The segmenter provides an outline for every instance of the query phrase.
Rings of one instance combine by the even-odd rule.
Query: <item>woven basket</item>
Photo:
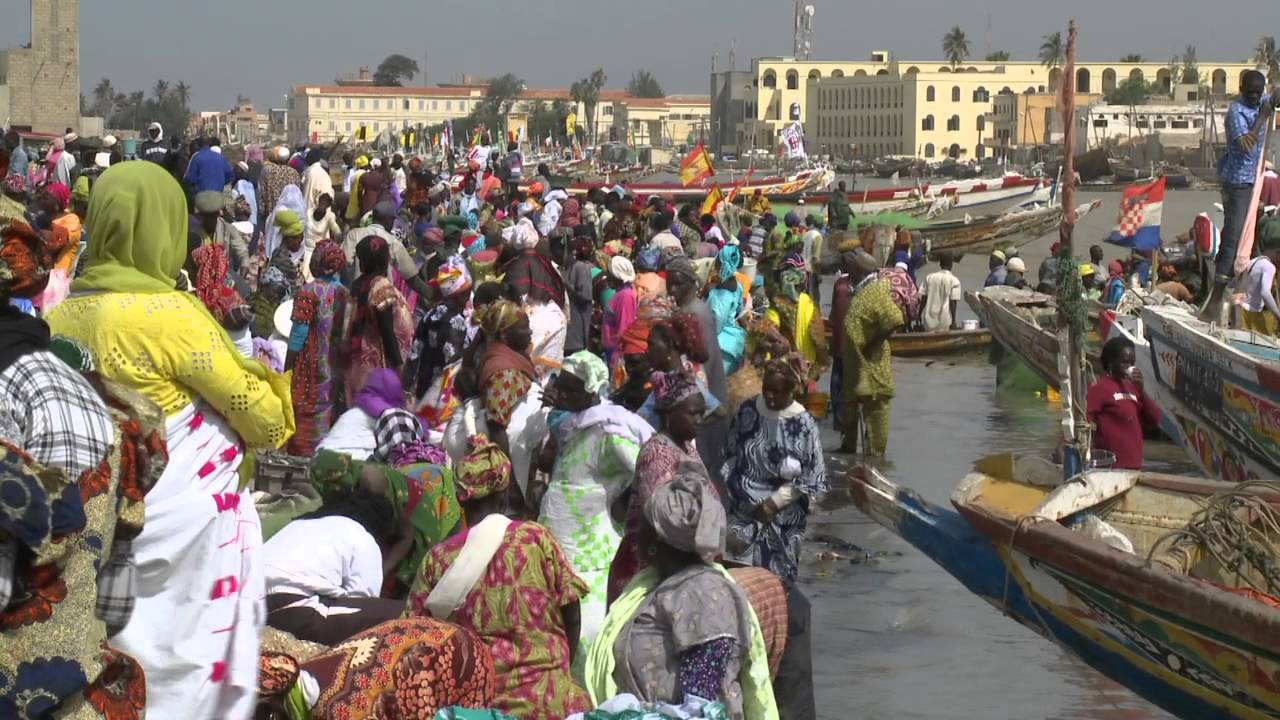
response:
[[[753,365],[746,363],[737,371],[727,378],[728,407],[726,409],[730,417],[734,417],[742,403],[751,399],[760,394],[762,390],[762,377]]]

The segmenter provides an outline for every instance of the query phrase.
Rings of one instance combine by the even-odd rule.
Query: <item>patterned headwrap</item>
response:
[[[515,248],[519,250],[526,250],[535,248],[539,240],[538,231],[530,220],[526,217],[522,217],[516,224],[502,232],[503,238]]]
[[[53,259],[44,236],[27,225],[15,220],[0,231],[0,295],[24,298],[35,297],[43,291],[47,283]]]
[[[684,372],[654,372],[651,376],[651,380],[654,390],[656,410],[665,412],[692,396],[699,395],[701,391],[696,382],[690,375]]]
[[[208,244],[197,248],[191,255],[197,267],[196,275],[194,281],[196,294],[216,320],[222,322],[234,308],[244,304],[244,301],[236,291],[226,284],[229,264],[225,248],[218,244]]]
[[[693,262],[688,258],[682,255],[669,257],[665,263],[665,269],[669,276],[674,275],[680,275],[697,282],[698,276]]]
[[[423,435],[421,424],[415,415],[404,409],[393,408],[383,412],[375,424],[374,435],[377,443],[374,457],[382,463],[390,460],[394,451],[402,446],[422,439]]]
[[[639,304],[636,319],[623,334],[620,339],[620,347],[624,355],[633,355],[642,354],[647,351],[649,335],[653,327],[658,323],[669,319],[675,311],[675,303],[669,295],[652,295],[644,298]]]
[[[71,196],[70,189],[64,184],[55,182],[46,186],[46,192],[57,202],[59,211],[65,211],[70,201]]]
[[[10,172],[5,177],[4,187],[7,192],[19,195],[25,193],[26,189],[25,182],[21,174],[14,172]]]
[[[509,488],[513,472],[510,460],[499,446],[480,435],[473,435],[468,440],[470,452],[457,463],[455,483],[457,500],[462,503],[478,500],[496,494],[504,493]]]
[[[504,298],[496,301],[486,306],[476,313],[477,321],[487,337],[494,338],[507,329],[515,325],[526,316],[521,307],[513,302]]]
[[[434,281],[445,297],[451,297],[469,290],[472,284],[470,273],[465,262],[458,255],[451,257],[440,267]]]
[[[654,492],[645,504],[644,514],[662,542],[675,549],[696,554],[703,559],[710,560],[724,553],[725,545],[726,517],[724,507],[705,479],[679,469],[674,479]]]
[[[589,351],[584,350],[576,353],[565,359],[562,364],[562,371],[579,379],[583,382],[586,392],[593,394],[598,394],[607,386],[609,378],[608,368],[600,357]]]
[[[331,240],[322,240],[316,247],[311,257],[310,268],[312,275],[316,277],[326,277],[335,276],[346,267],[346,256],[339,244]]]
[[[791,380],[795,389],[799,390],[805,387],[808,375],[808,364],[802,355],[797,352],[791,352],[783,356],[774,358],[765,363],[764,374],[776,373]]]

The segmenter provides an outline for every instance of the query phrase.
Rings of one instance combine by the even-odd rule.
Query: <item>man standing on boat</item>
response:
[[[832,193],[827,205],[828,225],[832,231],[847,231],[854,216],[848,201],[848,192],[844,180],[838,182],[836,191]]]
[[[1254,70],[1243,73],[1240,84],[1240,96],[1229,106],[1225,121],[1227,137],[1226,151],[1216,166],[1222,187],[1222,200],[1224,216],[1220,247],[1216,260],[1216,273],[1213,290],[1208,306],[1212,313],[1221,301],[1226,284],[1234,277],[1234,264],[1243,228],[1252,200],[1252,191],[1263,149],[1262,132],[1273,113],[1276,97],[1275,93],[1264,97],[1266,78],[1261,72]]]

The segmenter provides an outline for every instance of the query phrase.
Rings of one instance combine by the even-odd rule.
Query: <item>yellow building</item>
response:
[[[982,142],[996,154],[1028,147],[1053,143],[1062,133],[1061,111],[1057,108],[1059,95],[1053,93],[998,94],[993,100],[993,109],[991,115],[991,132]],[[1103,95],[1082,93],[1075,96],[1077,109],[1085,108],[1102,101]]]
[[[629,97],[612,102],[612,119],[610,139],[638,146],[645,145],[663,147],[686,145],[691,137],[696,141],[704,136],[710,120],[710,96],[688,95],[674,95],[655,99]]]
[[[1047,68],[1037,61],[965,62],[954,69],[944,61],[894,60],[888,51],[875,51],[867,61],[815,61],[778,57],[753,58],[746,118],[739,127],[727,128],[727,137],[742,136],[751,146],[773,150],[781,130],[795,119],[804,124],[811,148],[815,131],[820,139],[817,144],[898,146],[899,153],[924,156],[928,144],[940,155],[958,145],[961,156],[978,157],[978,115],[993,112],[992,100],[974,101],[974,92],[982,86],[990,99],[1003,94],[1050,93],[1057,90],[1062,78],[1061,68]],[[1142,78],[1172,92],[1173,79],[1167,64],[1154,62],[1131,63],[1086,61],[1077,64],[1074,81],[1079,94],[1105,94],[1129,77]],[[1240,74],[1255,67],[1252,63],[1200,62],[1200,78],[1213,96],[1226,96],[1237,91]],[[854,95],[830,100],[838,105],[818,110],[821,94],[810,91],[810,85],[820,85],[834,91],[867,90],[870,104],[855,109],[864,122],[872,122],[870,133],[860,124],[848,131],[836,116],[845,111],[853,112]],[[822,112],[839,130],[823,132],[812,126],[811,113]],[[946,131],[951,119],[958,118],[960,130]],[[929,101],[924,97],[928,87],[933,85],[936,99]],[[934,116],[934,130],[927,129],[927,116]],[[889,130],[877,129],[876,122],[889,123]],[[951,100],[958,86],[960,100]]]

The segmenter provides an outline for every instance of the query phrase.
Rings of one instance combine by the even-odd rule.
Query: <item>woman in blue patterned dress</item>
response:
[[[802,357],[794,353],[770,361],[765,368],[761,395],[742,404],[731,424],[723,469],[730,497],[727,559],[771,570],[789,586],[794,585],[811,502],[829,489],[817,423],[793,395],[802,384],[807,372]]]

